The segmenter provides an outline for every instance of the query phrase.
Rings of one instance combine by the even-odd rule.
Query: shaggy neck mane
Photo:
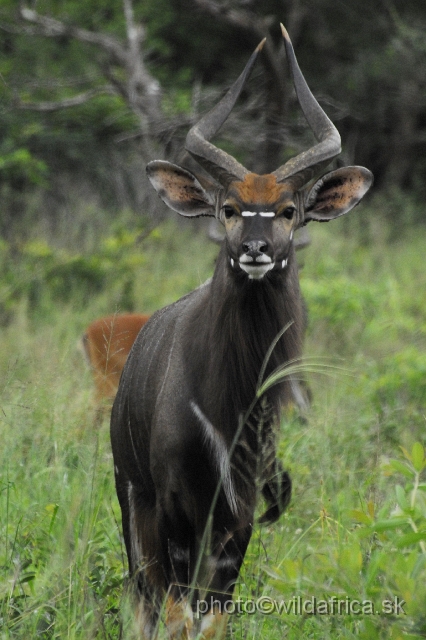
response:
[[[287,323],[293,322],[276,345],[265,372],[265,377],[282,364],[301,355],[303,321],[296,260],[293,250],[289,256],[288,267],[282,271],[272,271],[260,281],[249,280],[245,273],[232,271],[228,262],[225,244],[219,255],[209,297],[198,310],[198,315],[187,336],[192,347],[188,362],[192,363],[195,390],[202,390],[197,399],[211,422],[230,444],[237,428],[239,415],[247,410],[254,398],[261,368],[268,350],[277,335]],[[288,382],[274,387],[265,395],[274,412],[278,412],[279,404],[290,392]]]

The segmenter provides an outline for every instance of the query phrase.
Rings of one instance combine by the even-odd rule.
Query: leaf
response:
[[[411,532],[407,534],[401,536],[396,542],[396,547],[400,548],[411,545],[426,539],[426,530],[421,532]]]
[[[22,584],[33,581],[35,579],[36,573],[32,571],[25,574],[20,578],[19,583]]]
[[[399,516],[384,520],[379,520],[372,526],[372,530],[378,532],[394,529],[404,525],[408,524],[408,519],[404,516]]]
[[[423,470],[426,465],[424,451],[423,447],[419,441],[413,444],[411,456],[414,469],[419,473]]]
[[[361,630],[360,637],[364,640],[375,640],[379,638],[379,632],[375,625],[367,617],[363,617],[363,630]]]
[[[339,564],[341,568],[345,570],[353,573],[358,574],[362,567],[362,554],[359,545],[356,541],[355,543],[348,547],[342,549],[339,555]]]
[[[390,467],[393,471],[398,472],[402,474],[406,477],[410,479],[414,476],[412,472],[407,465],[403,463],[398,460],[392,459],[386,467]]]
[[[361,510],[350,510],[349,513],[350,517],[356,521],[365,524],[369,525],[372,524],[372,518]]]
[[[262,565],[262,570],[270,577],[275,580],[281,581],[285,581],[285,577],[281,572],[280,574],[279,569],[272,569],[266,565]],[[284,561],[287,562],[294,562],[292,561]]]
[[[402,486],[400,485],[396,485],[395,488],[397,499],[398,504],[404,512],[405,511],[410,511],[411,509],[410,504],[407,498],[404,490]]]
[[[281,566],[285,574],[285,582],[291,581],[295,581],[300,577],[301,571],[300,561],[287,558],[282,562]]]
[[[46,507],[45,508],[47,512],[51,514],[51,518],[49,526],[49,536],[52,532],[52,531],[56,518],[58,512],[59,506],[57,503],[53,503],[46,505]]]

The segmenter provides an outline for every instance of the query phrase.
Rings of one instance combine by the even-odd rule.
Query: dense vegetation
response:
[[[36,638],[40,639],[135,638],[123,588],[126,569],[118,504],[115,496],[107,420],[96,426],[91,376],[76,345],[86,325],[96,317],[117,311],[153,312],[203,282],[213,270],[216,247],[207,241],[205,223],[168,221],[142,178],[146,161],[158,157],[177,158],[188,126],[234,78],[259,40],[268,33],[268,45],[241,102],[221,135],[220,143],[253,169],[267,171],[311,142],[292,94],[280,52],[279,21],[286,23],[308,82],[342,133],[343,153],[339,162],[363,164],[376,174],[375,193],[356,212],[329,225],[312,225],[312,244],[301,254],[301,281],[309,315],[304,367],[314,398],[308,417],[291,412],[282,418],[280,454],[294,481],[294,497],[287,513],[276,526],[256,528],[236,592],[244,604],[263,598],[265,611],[232,616],[232,638],[401,639],[426,638],[426,417],[426,288],[424,206],[426,175],[426,98],[424,78],[426,4],[417,0],[372,3],[368,0],[248,0],[117,0],[1,1],[0,14],[0,640]],[[394,603],[404,601],[403,610],[383,609],[383,601]],[[282,610],[269,610],[267,597],[273,599]],[[341,609],[323,611],[335,598]]]
[[[426,232],[416,229],[390,243],[378,202],[361,207],[350,219],[314,227],[312,246],[303,252],[301,280],[310,315],[306,349],[306,367],[315,402],[305,422],[292,412],[282,419],[280,453],[295,482],[291,508],[276,526],[256,528],[237,590],[243,604],[271,598],[278,603],[305,602],[306,611],[234,616],[232,622],[233,638],[420,638],[425,636],[426,562],[426,478],[425,473],[426,334],[425,275],[422,262]],[[128,237],[111,228],[98,249],[75,255],[33,242],[22,247],[18,269],[13,270],[3,249],[3,268],[8,277],[9,318],[0,334],[1,414],[0,506],[1,638],[119,638],[119,615],[124,615],[124,638],[133,638],[132,624],[121,596],[126,567],[114,488],[107,418],[99,429],[94,426],[90,373],[75,345],[86,323],[103,312],[126,308],[130,297],[137,309],[150,311],[173,300],[205,279],[212,271],[216,249],[189,221],[183,228],[165,222],[135,248]],[[402,611],[371,615],[371,607],[381,611],[383,601],[395,602],[395,597],[405,601]],[[312,615],[312,603],[332,602],[332,596],[342,609]],[[343,609],[353,602],[354,612]]]

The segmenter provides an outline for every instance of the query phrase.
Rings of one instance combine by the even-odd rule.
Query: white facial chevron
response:
[[[244,217],[250,217],[254,216],[259,215],[263,217],[275,217],[275,212],[259,212],[259,213],[251,211],[242,211],[241,215]]]

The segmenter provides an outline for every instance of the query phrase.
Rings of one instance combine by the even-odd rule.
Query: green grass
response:
[[[261,596],[280,606],[305,606],[306,612],[246,613],[232,618],[232,639],[426,638],[426,473],[424,467],[426,392],[426,276],[424,265],[425,229],[419,228],[389,243],[385,224],[366,207],[356,219],[312,227],[313,244],[304,253],[300,279],[310,314],[305,353],[323,363],[327,374],[309,374],[314,403],[306,423],[292,413],[282,420],[280,454],[293,479],[293,500],[287,513],[276,525],[255,529],[236,594],[247,609]],[[59,264],[69,278],[74,258],[54,255],[47,267],[40,258],[37,295],[32,299],[26,284],[34,281],[34,267],[10,269],[6,289],[8,325],[0,329],[0,639],[56,638],[60,639],[119,638],[119,621],[124,620],[123,639],[135,638],[130,610],[122,597],[126,566],[121,535],[120,514],[114,488],[107,419],[100,428],[95,427],[90,375],[75,345],[85,325],[99,315],[114,311],[130,297],[135,310],[150,311],[174,300],[210,275],[216,250],[201,234],[190,234],[188,226],[165,225],[135,249],[120,236],[106,239],[100,253],[104,286],[78,297],[81,259],[73,293],[65,300],[56,276],[46,286],[42,270]],[[321,603],[367,601],[380,610],[383,602],[397,597],[405,601],[405,614],[370,614],[366,603],[363,612],[331,612],[313,615],[308,606]],[[127,279],[126,296],[105,265],[113,257]]]

